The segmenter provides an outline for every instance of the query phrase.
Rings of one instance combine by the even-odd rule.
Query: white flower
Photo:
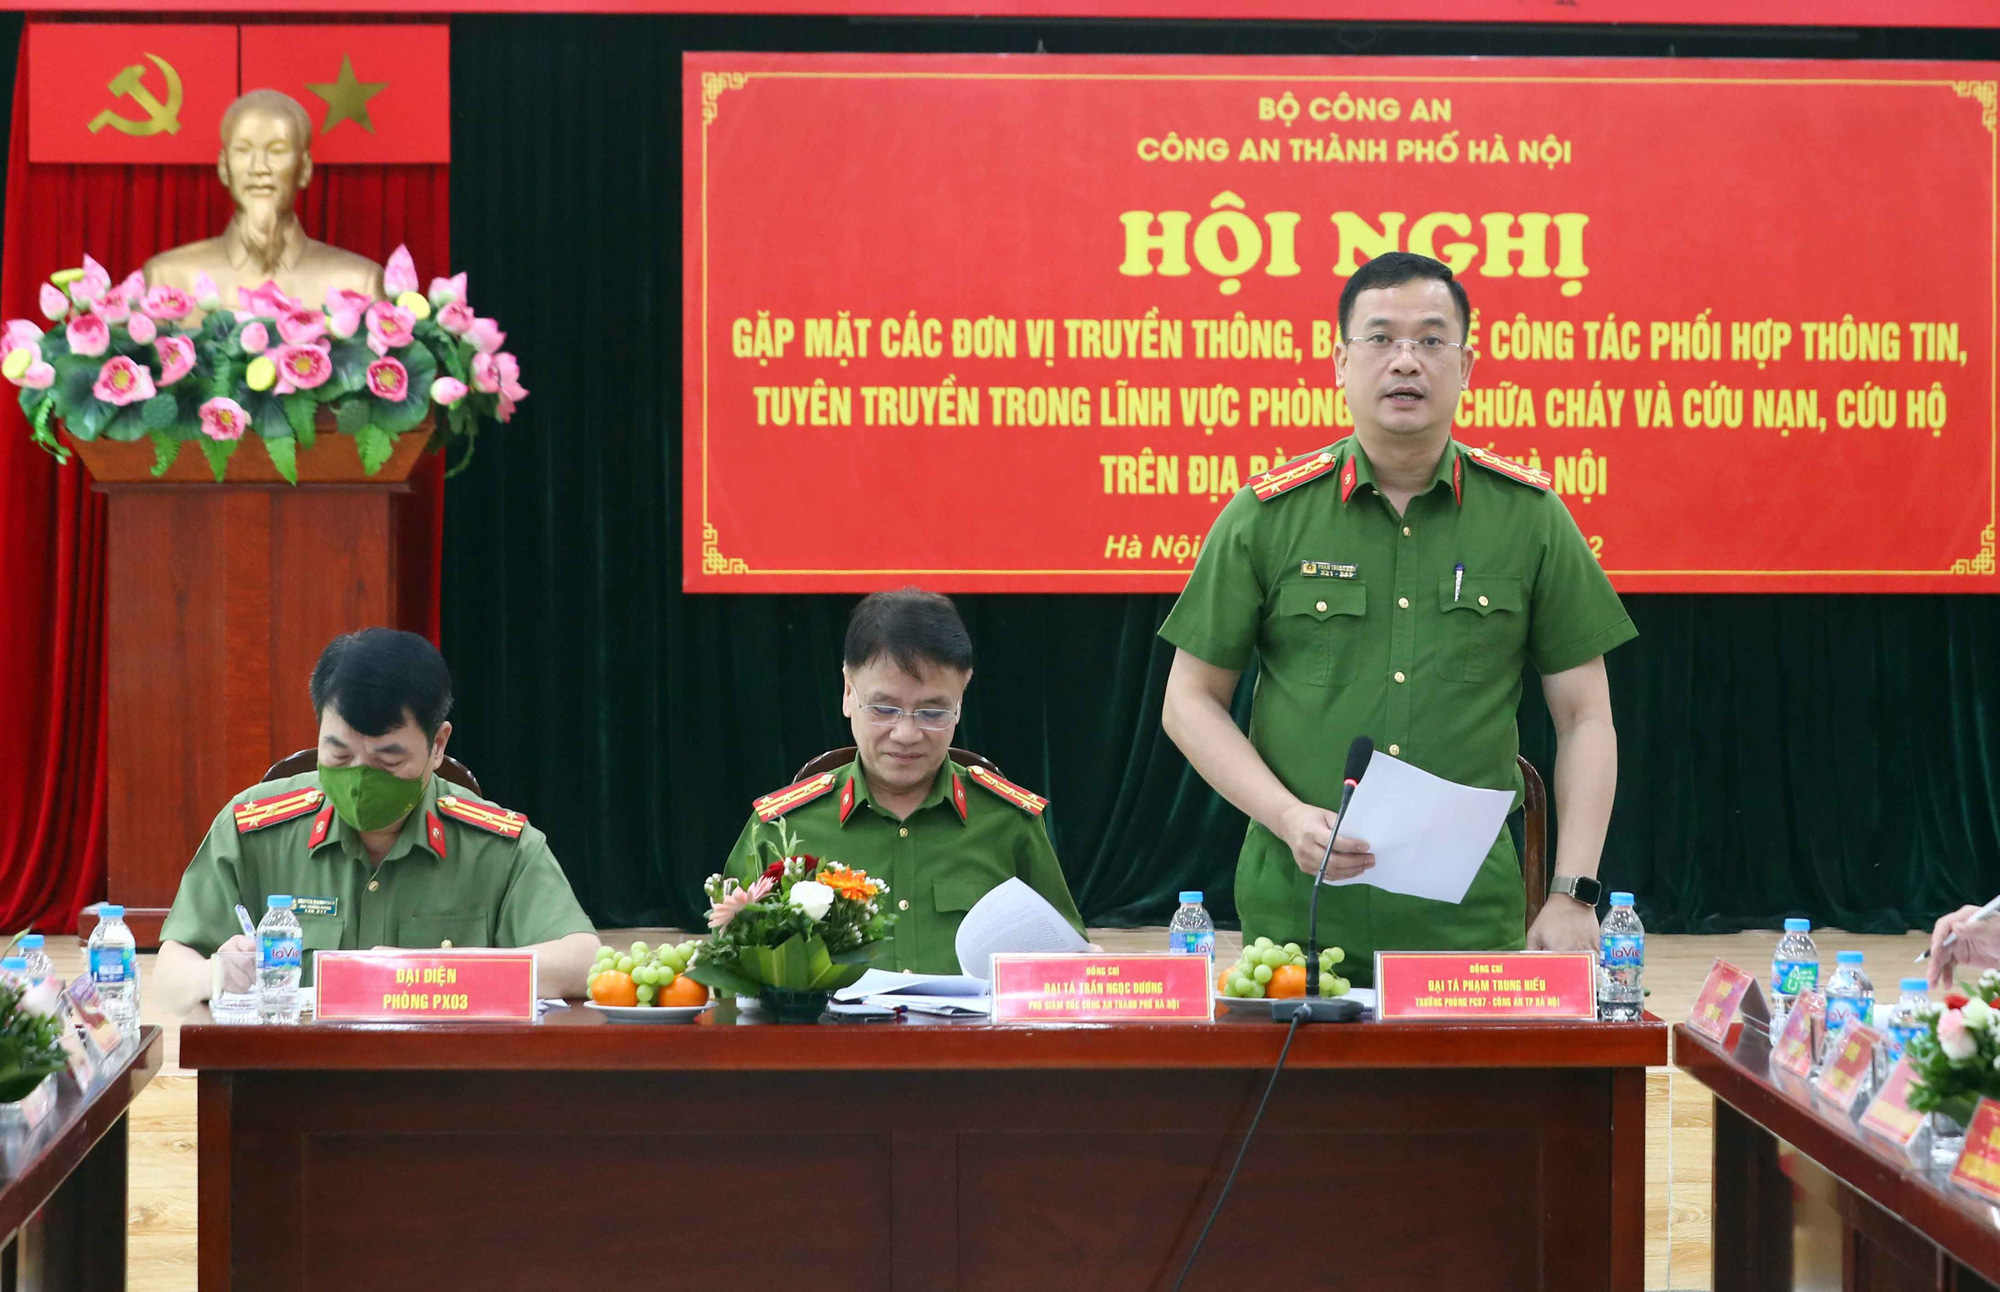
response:
[[[834,899],[834,891],[827,886],[812,880],[803,880],[792,886],[789,895],[790,903],[807,915],[810,920],[817,921],[824,918]]]
[[[1984,1029],[1990,1029],[1993,1023],[1995,1011],[1983,1000],[1974,997],[1962,1008],[1962,1014],[1968,1026]]]

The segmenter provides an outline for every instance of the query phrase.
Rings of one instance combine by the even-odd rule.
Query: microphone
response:
[[[1350,744],[1343,773],[1343,787],[1334,828],[1314,879],[1309,918],[1305,997],[1300,1001],[1272,1001],[1273,1021],[1287,1021],[1297,1014],[1304,1021],[1324,1020],[1347,1021],[1359,1016],[1359,1009],[1351,1002],[1337,999],[1325,1000],[1319,997],[1320,968],[1317,941],[1317,907],[1325,873],[1353,794],[1373,755],[1374,745],[1371,737],[1359,736]]]

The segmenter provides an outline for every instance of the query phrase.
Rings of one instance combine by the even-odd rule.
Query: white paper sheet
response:
[[[885,1008],[904,1008],[916,1013],[948,1017],[985,1017],[991,1014],[991,996],[945,996],[914,993],[897,993],[869,996],[864,1003]]]
[[[842,1001],[862,1000],[872,996],[913,995],[944,997],[979,997],[988,994],[990,986],[986,980],[964,975],[928,975],[900,973],[870,968],[852,984],[835,992],[834,999]]]
[[[967,913],[956,935],[955,946],[962,973],[983,979],[991,979],[990,956],[1000,953],[1071,953],[1085,951],[1089,944],[1047,900],[1016,876],[1010,878],[986,894]]]
[[[1325,881],[1332,886],[1367,884],[1388,891],[1456,904],[1461,901],[1503,826],[1514,797],[1510,792],[1462,786],[1426,772],[1378,750],[1374,752],[1350,804],[1341,832],[1343,836],[1366,841],[1377,861],[1373,868],[1354,878]]]

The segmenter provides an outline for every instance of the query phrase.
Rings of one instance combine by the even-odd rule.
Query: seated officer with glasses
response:
[[[907,588],[870,594],[853,611],[845,637],[842,710],[849,719],[858,753],[857,760],[758,799],[723,873],[748,883],[766,866],[781,820],[798,839],[798,851],[864,871],[890,886],[886,900],[898,917],[879,967],[925,973],[959,972],[954,942],[960,922],[974,903],[1010,877],[1018,877],[1048,900],[1080,933],[1084,929],[1040,816],[1048,802],[982,767],[966,768],[947,757],[973,667],[973,644],[951,600],[941,595]]]

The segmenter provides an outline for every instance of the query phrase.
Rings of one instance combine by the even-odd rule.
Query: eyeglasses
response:
[[[1448,353],[1464,350],[1463,344],[1449,342],[1436,335],[1413,338],[1395,338],[1381,331],[1350,339],[1349,345],[1363,355],[1372,358],[1385,358],[1400,347],[1406,347],[1422,361],[1428,363],[1440,362]]]
[[[907,710],[895,706],[880,704],[861,705],[863,713],[873,725],[888,728],[896,727],[906,716],[912,719],[918,728],[928,731],[942,731],[950,728],[959,716],[959,711],[954,709],[926,708]]]

